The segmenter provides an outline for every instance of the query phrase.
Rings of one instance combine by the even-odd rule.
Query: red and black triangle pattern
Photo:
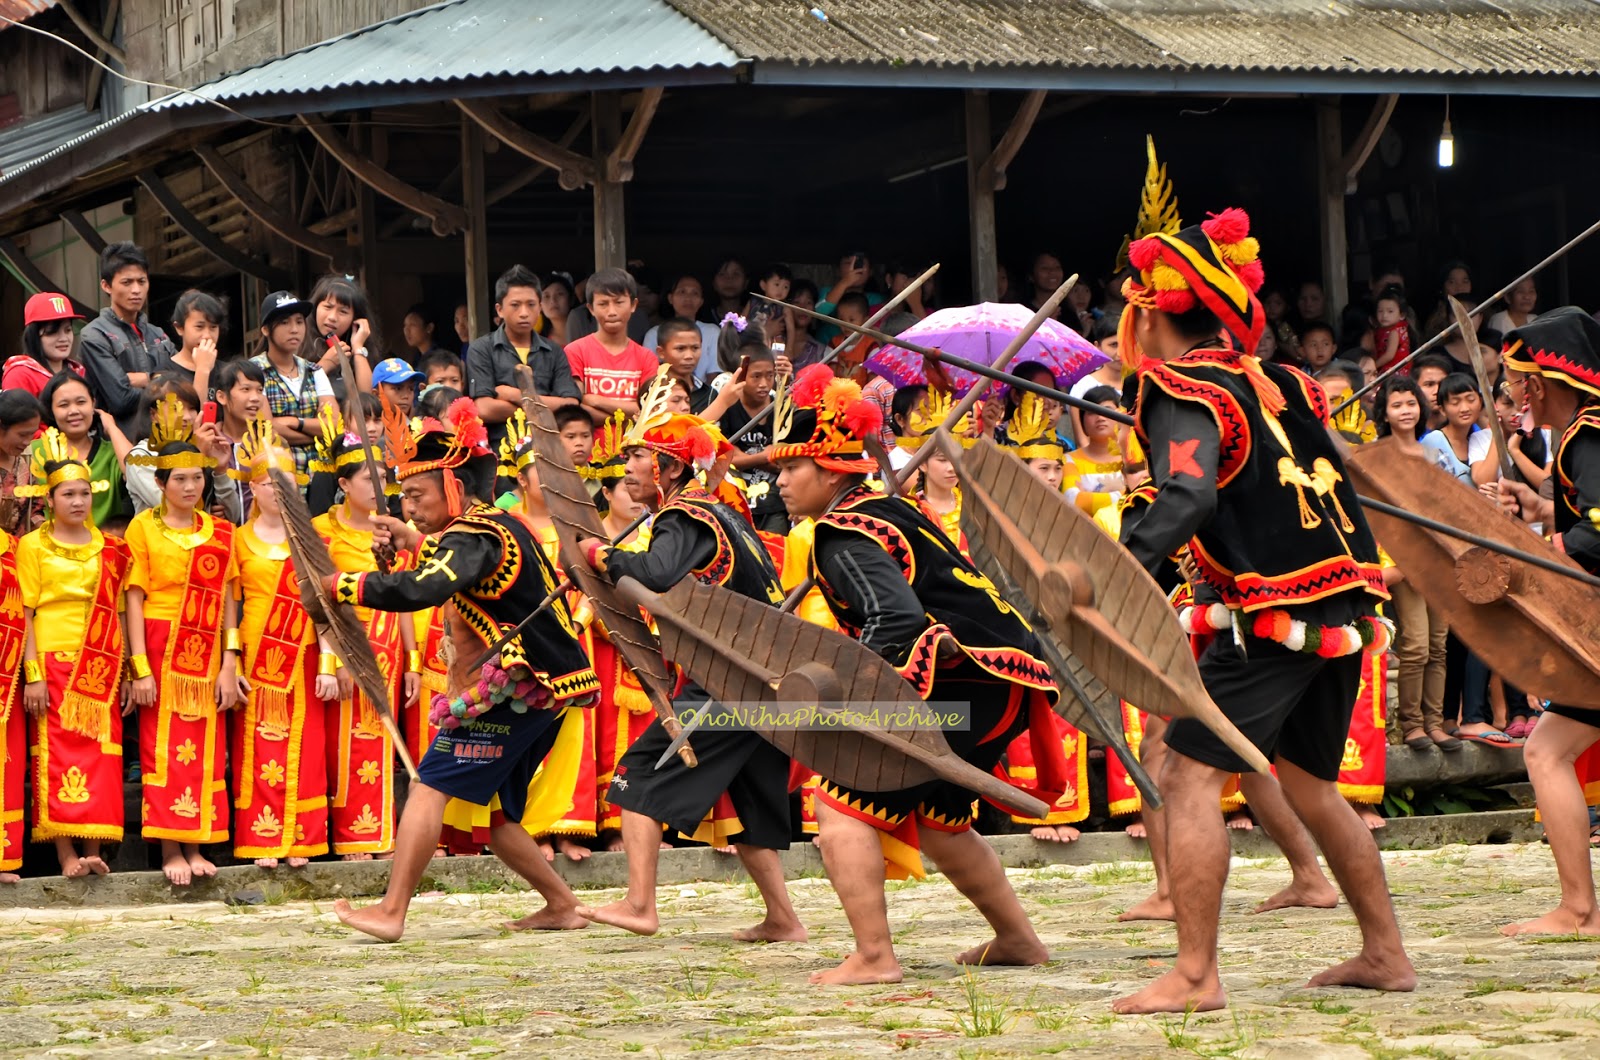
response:
[[[1367,589],[1384,600],[1388,598],[1379,564],[1360,562],[1348,556],[1336,556],[1316,565],[1283,575],[1271,576],[1249,571],[1230,575],[1210,561],[1202,549],[1193,549],[1194,555],[1207,582],[1216,587],[1225,605],[1249,612],[1276,605],[1315,601],[1355,587]]]
[[[1177,400],[1196,402],[1206,407],[1217,421],[1220,438],[1218,473],[1218,487],[1226,486],[1247,464],[1252,448],[1250,425],[1235,396],[1221,385],[1192,378],[1181,371],[1182,367],[1215,367],[1238,371],[1236,364],[1197,360],[1184,362],[1182,366],[1172,362],[1164,363],[1149,370],[1144,377]],[[1148,437],[1141,425],[1140,439],[1148,445]],[[1237,355],[1222,354],[1233,357],[1236,362]],[[1144,391],[1141,387],[1141,406]]]
[[[911,546],[898,527],[884,520],[854,511],[841,511],[836,509],[817,520],[821,524],[828,525],[864,534],[881,546],[901,568],[908,581],[913,580],[915,571]]]

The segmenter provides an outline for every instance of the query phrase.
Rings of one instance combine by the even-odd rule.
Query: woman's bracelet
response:
[[[339,661],[336,655],[329,653],[325,653],[320,655],[318,667],[318,676],[334,676],[339,666]]]
[[[141,679],[153,676],[153,672],[146,653],[132,654],[129,658],[129,665],[135,679]]]
[[[41,663],[36,659],[26,659],[24,663],[24,671],[25,683],[29,684],[45,682],[45,675]]]

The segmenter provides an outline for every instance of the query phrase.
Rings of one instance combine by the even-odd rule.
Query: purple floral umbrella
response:
[[[938,310],[899,334],[906,341],[989,365],[1033,317],[1033,311],[1019,304],[984,303]],[[1054,374],[1056,387],[1065,390],[1109,361],[1109,357],[1087,340],[1057,320],[1046,320],[1013,358],[1013,366],[1032,361],[1045,365]],[[927,384],[924,356],[892,344],[884,344],[866,358],[865,367],[889,380],[896,387]],[[980,377],[974,373],[948,364],[943,367],[957,395],[965,395]],[[1005,394],[1006,384],[996,382],[992,388],[997,397]]]

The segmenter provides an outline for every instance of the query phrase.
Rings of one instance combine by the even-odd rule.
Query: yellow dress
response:
[[[142,797],[142,833],[145,839],[200,844],[228,840],[225,728],[215,701],[216,680],[222,661],[223,610],[227,599],[236,593],[238,574],[233,552],[233,526],[197,511],[192,530],[175,530],[165,523],[159,509],[148,509],[133,517],[124,536],[132,559],[126,588],[142,590],[146,652],[157,684],[156,703],[139,708]]]
[[[1069,499],[1082,510],[1092,515],[1109,506],[1114,506],[1124,490],[1123,461],[1119,455],[1108,461],[1097,461],[1090,458],[1082,449],[1070,452],[1064,465],[1065,474],[1063,488]]]
[[[357,688],[348,700],[327,704],[326,749],[330,799],[329,836],[333,854],[385,853],[393,848],[395,817],[392,774],[394,751],[392,739],[363,693]],[[372,533],[350,526],[342,504],[315,518],[312,525],[328,544],[331,559],[341,572],[368,572],[377,570]],[[394,713],[400,699],[404,663],[400,630],[409,617],[357,606],[353,610],[366,629],[390,695],[389,710]]]

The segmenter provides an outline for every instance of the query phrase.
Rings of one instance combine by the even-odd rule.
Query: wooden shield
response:
[[[279,501],[302,600],[319,633],[327,637],[356,684],[369,701],[392,739],[395,751],[413,781],[419,777],[391,709],[391,695],[364,626],[349,607],[327,597],[321,580],[338,572],[320,535],[316,532],[307,507],[296,483],[287,473],[274,468],[268,472]]]
[[[1600,709],[1600,613],[1593,589],[1556,574],[1369,509],[1365,513],[1379,542],[1404,573],[1406,583],[1447,619],[1452,632],[1492,671],[1523,690],[1558,703]],[[1355,448],[1345,459],[1347,474],[1359,494],[1577,569],[1582,569],[1518,521],[1425,458],[1405,452],[1392,438]]]
[[[1063,651],[1076,658],[1118,696],[1154,714],[1198,719],[1256,771],[1269,771],[1267,759],[1223,714],[1205,690],[1186,636],[1166,598],[1152,577],[1063,494],[1050,488],[1019,461],[985,438],[966,451],[958,465],[963,487],[963,521],[970,521],[969,538],[979,539],[1042,620],[1035,632],[1057,641]]]
[[[525,396],[522,405],[531,430],[542,497],[559,537],[561,558],[575,585],[587,596],[606,629],[609,638],[629,667],[634,670],[658,715],[672,732],[676,718],[669,698],[673,686],[657,640],[639,614],[637,607],[619,598],[612,583],[585,563],[577,545],[580,534],[605,540],[608,536],[601,523],[599,513],[560,436],[551,410],[538,398],[531,371],[524,366],[517,369],[517,378]]]
[[[665,594],[653,594],[631,578],[618,582],[619,592],[654,616],[667,654],[719,702],[744,705],[771,704],[775,709],[816,706],[835,718],[841,705],[894,704],[912,712],[927,708],[915,690],[882,658],[855,640],[725,589],[687,578]],[[1044,803],[957,757],[938,727],[809,729],[754,726],[755,731],[787,754],[827,778],[863,792],[899,790],[936,779],[946,779],[1015,810],[1020,816],[1043,817],[1050,811]]]

